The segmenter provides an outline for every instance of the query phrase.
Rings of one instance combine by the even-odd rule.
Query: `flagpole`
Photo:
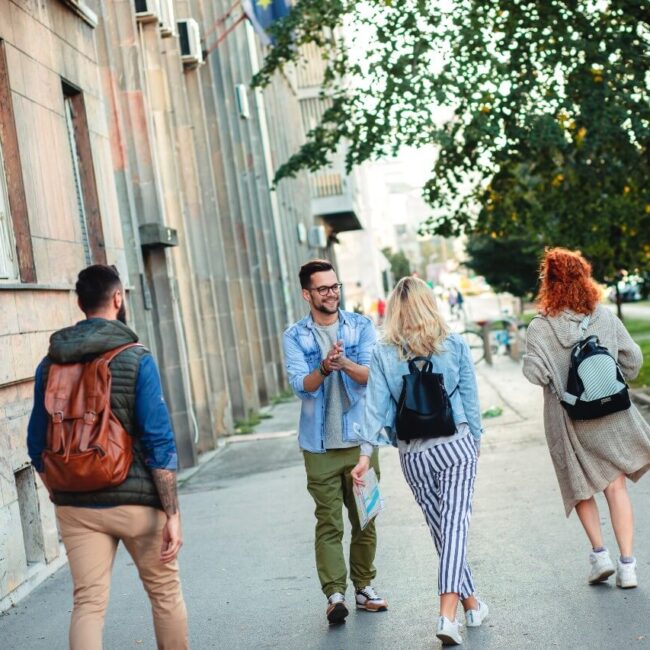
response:
[[[246,20],[246,16],[243,12],[239,17],[217,40],[210,48],[206,50],[206,56],[212,52],[224,41],[226,37],[236,29],[239,24]]]
[[[235,0],[226,12],[226,13],[216,19],[209,29],[204,32],[204,38],[216,31],[217,27],[221,24],[225,22],[231,15],[237,6],[241,6],[241,0]]]

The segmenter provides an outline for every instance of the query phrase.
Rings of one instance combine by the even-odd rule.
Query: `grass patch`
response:
[[[644,358],[642,367],[637,378],[629,384],[635,387],[639,387],[650,386],[650,320],[644,319],[633,319],[629,318],[624,320],[625,326],[634,340],[641,348]]]
[[[283,403],[285,403],[294,399],[294,392],[290,389],[285,389],[278,394],[274,396],[270,399],[270,403],[274,406]]]
[[[261,423],[262,419],[266,419],[267,416],[263,416],[256,412],[250,412],[248,418],[243,420],[236,420],[234,424],[235,426],[235,433],[240,434],[249,434],[254,432],[255,427]]]

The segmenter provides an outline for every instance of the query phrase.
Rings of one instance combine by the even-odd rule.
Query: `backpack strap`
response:
[[[110,390],[107,394],[104,389],[106,385],[106,376],[108,372],[108,368],[113,359],[127,349],[135,347],[145,347],[140,343],[128,343],[108,351],[97,357],[87,364],[83,377],[86,395],[84,421],[90,425],[94,423],[100,410],[103,410],[110,401]],[[83,432],[79,447],[83,450],[88,448],[89,442],[90,430],[88,426]],[[105,370],[99,369],[103,365]],[[110,389],[110,381],[107,386]]]
[[[409,370],[411,374],[422,372],[431,372],[433,366],[431,360],[431,355],[427,356],[417,356],[410,359],[408,363]],[[418,368],[417,362],[423,362],[422,369]]]
[[[108,351],[99,356],[98,358],[105,360],[107,364],[110,364],[116,356],[127,349],[135,347],[144,347],[144,345],[140,343],[128,343]]]
[[[585,336],[590,320],[590,314],[587,314],[580,324],[580,337],[582,340]]]

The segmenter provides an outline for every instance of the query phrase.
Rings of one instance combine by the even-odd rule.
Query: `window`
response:
[[[4,41],[0,40],[0,280],[15,280],[19,277],[22,282],[30,283],[37,282],[30,230],[17,134],[14,117],[12,97]]]
[[[2,152],[2,148],[0,145],[0,280],[7,280],[18,279],[17,268],[16,251],[12,228],[6,177]]]
[[[81,232],[86,264],[106,263],[105,247],[99,205],[85,105],[83,95],[80,90],[63,80],[62,85],[63,91],[67,134],[73,168],[73,173]]]
[[[82,240],[86,265],[90,265],[92,261],[88,235],[88,231],[85,208],[81,183],[81,177],[77,152],[77,148],[74,135],[74,111],[70,97],[66,97],[64,101],[65,107],[65,112],[66,126],[73,167],[73,177],[75,185],[75,191],[78,209]]]

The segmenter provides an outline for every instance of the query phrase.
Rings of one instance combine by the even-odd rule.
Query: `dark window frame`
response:
[[[13,230],[20,282],[36,284],[37,280],[23,175],[9,79],[9,73],[4,40],[0,39],[0,144],[3,150],[4,166],[9,204],[9,208]]]
[[[90,253],[93,264],[107,264],[105,241],[103,233],[102,221],[93,160],[91,143],[83,92],[76,86],[62,78],[62,89],[65,101],[70,101],[73,113],[72,120],[81,188]]]

